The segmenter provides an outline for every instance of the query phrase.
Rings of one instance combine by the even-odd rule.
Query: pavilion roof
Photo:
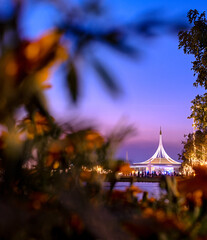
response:
[[[162,141],[162,132],[160,128],[160,135],[159,144],[157,149],[153,156],[149,159],[143,162],[132,164],[135,165],[150,165],[148,164],[155,165],[181,165],[181,163],[172,159],[166,152],[163,146]]]
[[[153,159],[149,159],[146,161],[134,164],[135,165],[150,165],[148,164],[155,165],[180,165],[181,163],[171,159],[170,160],[166,158],[155,158]]]

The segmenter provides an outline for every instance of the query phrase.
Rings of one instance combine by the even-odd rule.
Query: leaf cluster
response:
[[[199,14],[198,10],[190,10],[187,15],[189,23],[193,25],[189,30],[179,32],[179,49],[182,48],[185,54],[192,54],[195,59],[192,63],[193,63],[192,71],[193,70],[196,77],[196,81],[194,82],[194,86],[202,86],[206,91],[207,87],[207,21],[205,12]],[[206,138],[207,116],[206,117],[207,110],[207,94],[205,93],[202,95],[197,95],[193,101],[192,100],[191,115],[188,117],[193,119],[193,126],[195,130],[199,130],[194,134],[194,140],[193,138],[193,134],[189,134],[186,142],[184,142],[184,149],[181,157],[184,161],[184,166],[186,163],[190,166],[192,164],[190,159],[195,158],[198,160],[198,164],[203,162],[203,158],[206,158],[205,154],[206,144]],[[198,142],[203,146],[204,150],[199,150],[200,154],[197,153],[197,150],[201,147],[197,146]],[[203,135],[200,139],[199,135]]]
[[[180,159],[183,160],[182,167],[185,168],[185,166],[190,166],[202,164],[202,165],[206,163],[207,159],[207,135],[206,131],[202,131],[198,130],[194,133],[191,133],[187,135],[185,140],[182,144],[184,145],[182,153],[180,156]]]
[[[193,101],[192,102],[193,106],[192,104],[191,110],[192,112],[190,116],[188,117],[194,119],[194,123],[196,128],[201,130],[204,131],[206,130],[207,126],[207,93],[205,93],[201,96],[202,95],[197,95]]]
[[[197,10],[191,10],[188,12],[188,16],[189,22],[194,25],[189,29],[191,30],[181,31],[179,34],[179,49],[182,48],[185,54],[191,54],[195,57],[195,61],[193,61],[193,65],[192,69],[197,77],[196,82],[195,80],[194,86],[199,86],[197,85],[203,86],[206,90],[207,88],[207,35],[207,20],[204,12],[200,14],[199,14]]]

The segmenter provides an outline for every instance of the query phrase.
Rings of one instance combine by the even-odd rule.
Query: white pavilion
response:
[[[160,127],[160,133],[159,144],[157,149],[153,156],[149,159],[143,162],[135,163],[132,164],[131,167],[132,168],[141,173],[144,172],[151,174],[151,173],[162,174],[171,174],[178,173],[181,165],[181,163],[172,159],[173,158],[169,157],[164,148],[162,142],[162,132]]]

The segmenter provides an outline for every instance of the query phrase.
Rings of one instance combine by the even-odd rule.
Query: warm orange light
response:
[[[17,73],[18,67],[15,61],[11,60],[10,60],[6,66],[6,74],[10,76],[15,76]]]
[[[60,164],[59,163],[58,161],[55,161],[54,165],[53,163],[53,168],[56,169],[58,168]]]
[[[70,154],[74,153],[74,147],[71,145],[70,145],[66,147],[65,150],[68,154]]]
[[[40,47],[38,43],[32,43],[30,44],[26,47],[25,52],[26,57],[30,60],[32,60],[38,57],[38,56],[40,52]]]
[[[132,172],[135,172],[129,167],[131,166],[127,163],[125,163],[121,165],[119,171],[120,172],[124,174],[128,174]]]
[[[95,169],[97,173],[102,173],[103,169],[101,166],[96,166]]]

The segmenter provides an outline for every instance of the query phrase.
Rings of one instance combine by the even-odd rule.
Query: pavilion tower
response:
[[[159,144],[157,149],[153,156],[147,160],[143,162],[138,163],[134,163],[131,167],[136,168],[143,168],[150,173],[153,171],[166,172],[174,172],[176,167],[179,168],[181,164],[181,163],[172,159],[166,152],[163,146],[162,139],[162,132],[160,127],[160,129]]]
[[[150,162],[152,163],[159,162],[160,164],[165,163],[165,164],[168,163],[180,164],[180,163],[174,160],[170,157],[169,156],[166,152],[163,146],[162,139],[162,133],[161,128],[160,126],[160,131],[159,144],[157,149],[153,156],[149,159],[142,163],[150,163]]]

